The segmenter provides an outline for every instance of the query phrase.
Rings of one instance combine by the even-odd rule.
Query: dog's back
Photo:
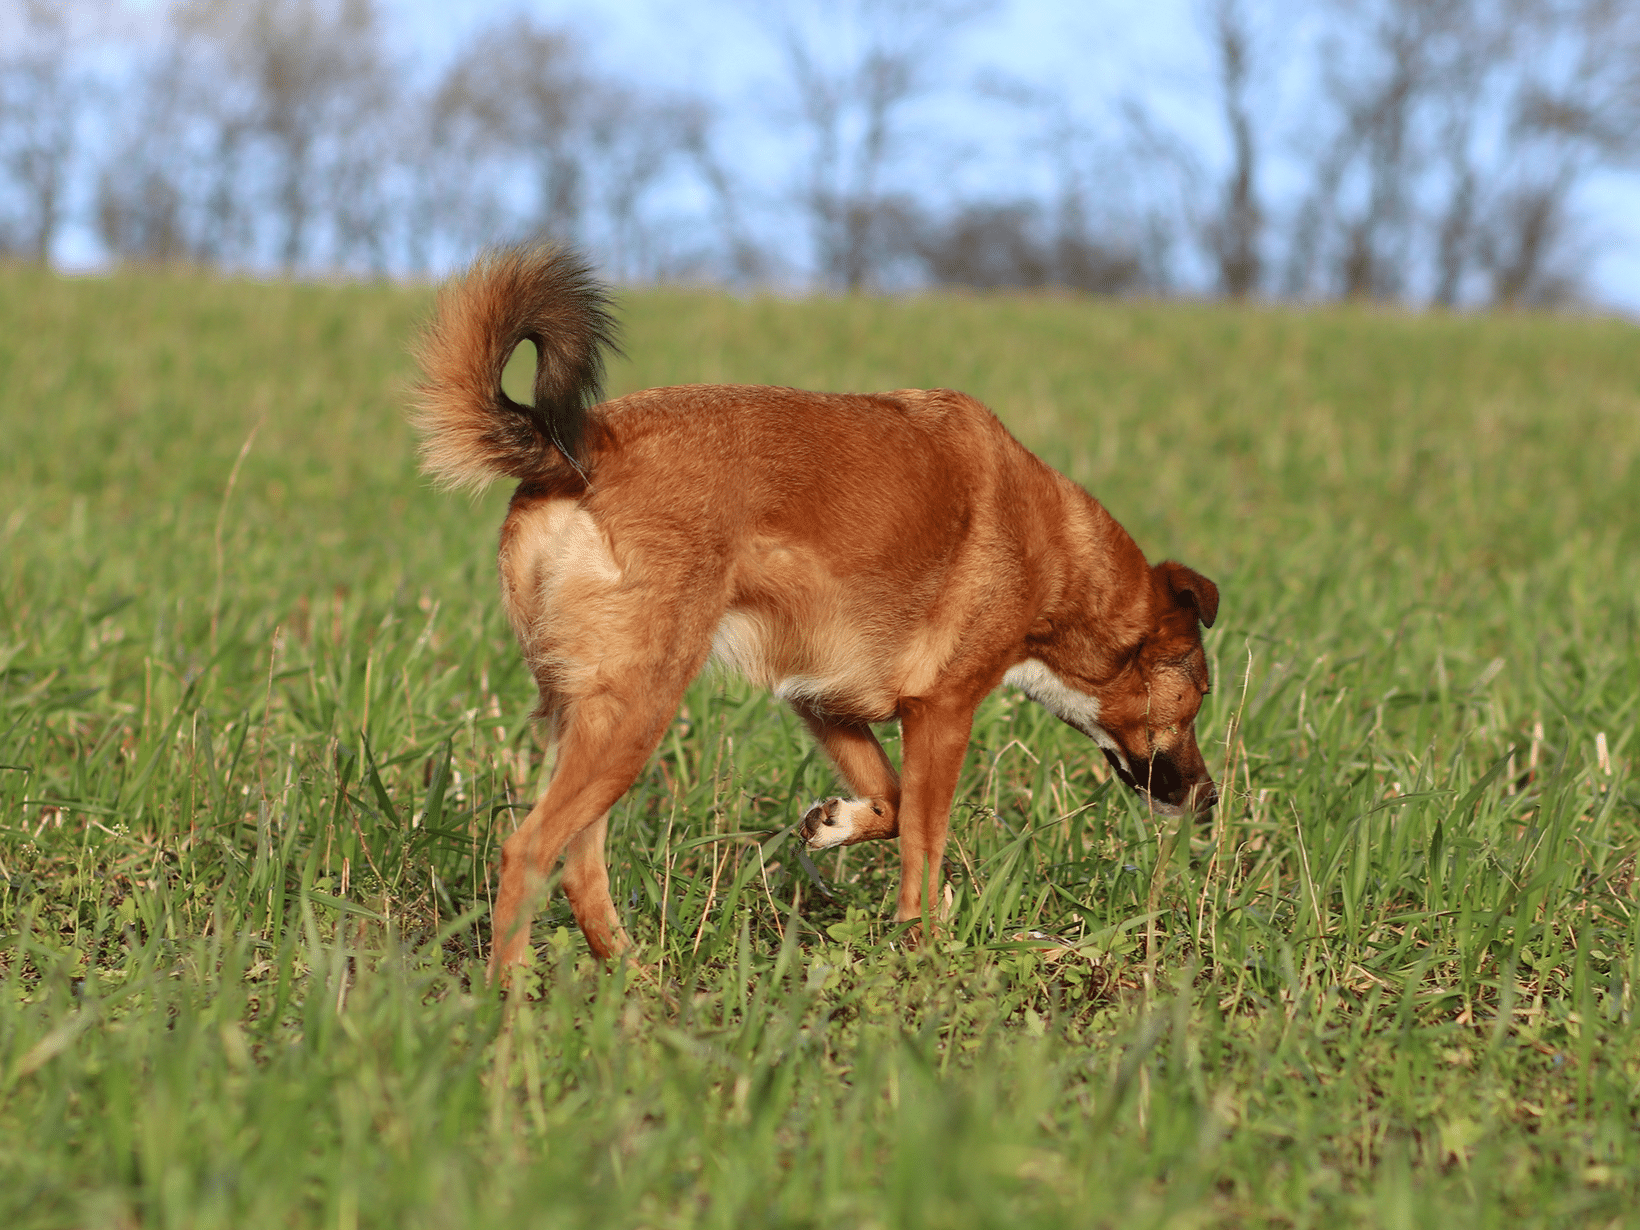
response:
[[[595,440],[581,461],[591,483],[577,492],[561,478],[521,483],[504,528],[502,557],[510,611],[541,676],[561,679],[593,652],[585,626],[608,627],[627,597],[655,621],[662,611],[676,623],[677,654],[703,658],[710,647],[724,663],[789,699],[801,697],[831,713],[873,720],[892,718],[899,695],[917,692],[960,666],[964,642],[990,647],[1000,635],[1020,636],[1042,594],[1040,543],[1051,526],[1064,525],[1066,483],[1017,444],[983,405],[947,390],[837,396],[750,385],[649,389],[595,408]]]

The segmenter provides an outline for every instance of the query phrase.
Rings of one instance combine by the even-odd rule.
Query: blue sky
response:
[[[908,114],[907,160],[929,150],[928,169],[942,184],[975,199],[1043,190],[1044,161],[1029,143],[1048,121],[1026,121],[1017,107],[983,98],[973,88],[979,79],[1000,80],[1064,100],[1064,113],[1093,134],[1116,131],[1119,100],[1137,100],[1213,165],[1224,157],[1225,143],[1216,110],[1212,61],[1199,31],[1199,0],[996,0],[941,46],[933,90]],[[430,72],[473,31],[522,10],[577,35],[594,68],[615,77],[708,96],[718,108],[722,140],[734,151],[738,170],[772,201],[784,188],[791,150],[769,115],[790,104],[766,18],[772,0],[465,0],[378,0],[394,43],[423,71]],[[1598,301],[1640,316],[1640,166],[1622,174],[1605,172],[1587,182],[1576,203],[1590,241],[1587,277]],[[1247,0],[1267,48],[1257,96],[1290,120],[1267,144],[1266,189],[1272,200],[1294,185],[1295,151],[1304,112],[1301,83],[1283,60],[1311,7],[1300,0]],[[165,0],[124,0],[128,9],[154,9]]]
[[[942,85],[920,106],[913,121],[961,148],[968,138],[963,174],[993,183],[1030,175],[1035,164],[1020,150],[1010,159],[1010,140],[1018,144],[1018,116],[998,116],[999,104],[980,101],[970,88],[981,76],[1001,77],[1065,97],[1069,112],[1093,128],[1110,121],[1118,98],[1138,98],[1212,160],[1221,156],[1225,145],[1216,118],[1211,59],[1198,31],[1198,5],[1190,0],[1000,0],[949,41],[939,75]],[[383,0],[384,10],[400,39],[429,65],[474,29],[522,8],[549,25],[576,30],[597,66],[612,73],[705,94],[717,101],[731,132],[743,132],[748,159],[777,159],[781,151],[765,147],[768,128],[734,121],[783,104],[780,69],[759,17],[769,6],[754,0],[603,0],[590,4],[555,0],[454,4],[444,0]],[[1591,239],[1589,278],[1599,301],[1640,314],[1640,167],[1625,174],[1603,173],[1588,182],[1577,203]],[[1304,7],[1255,3],[1249,6],[1279,55],[1285,37],[1280,14],[1304,13]],[[1266,99],[1292,110],[1291,83],[1267,70],[1262,86]],[[1278,148],[1268,172],[1278,186],[1282,172]]]

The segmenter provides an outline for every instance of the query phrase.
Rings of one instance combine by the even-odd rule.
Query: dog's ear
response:
[[[1216,618],[1219,602],[1218,590],[1214,583],[1191,568],[1174,561],[1166,561],[1156,566],[1156,572],[1176,601],[1194,609],[1202,625],[1211,628]]]

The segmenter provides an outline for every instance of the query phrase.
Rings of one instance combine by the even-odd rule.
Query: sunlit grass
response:
[[[631,296],[614,390],[703,379],[835,388],[958,386],[987,400],[1026,443],[1088,485],[1152,555],[1183,559],[1219,581],[1225,601],[1208,642],[1216,679],[1199,731],[1229,799],[1212,830],[1154,823],[1053,718],[1005,693],[981,710],[954,818],[948,940],[906,953],[891,922],[897,856],[887,843],[800,861],[787,829],[832,779],[781,706],[716,675],[696,682],[651,768],[615,812],[612,885],[643,959],[608,973],[591,962],[561,903],[544,911],[532,995],[501,1003],[481,981],[495,844],[546,771],[526,719],[533,697],[496,603],[492,549],[505,491],[472,502],[428,490],[401,415],[422,291],[143,277],[78,282],[0,270],[0,777],[0,1216],[10,1226],[1605,1224],[1627,1217],[1638,1192],[1634,732],[1640,701],[1640,334],[1617,322],[1288,312],[1030,299],[788,302],[655,292]]]

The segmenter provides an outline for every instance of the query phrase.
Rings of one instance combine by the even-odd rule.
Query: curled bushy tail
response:
[[[476,488],[501,475],[524,479],[553,475],[586,478],[589,408],[601,398],[604,349],[617,350],[609,292],[579,255],[559,246],[509,248],[481,256],[464,275],[451,281],[440,294],[435,315],[414,348],[424,376],[417,390],[415,424],[422,434],[423,469],[447,486]],[[502,373],[514,349],[528,339],[538,350],[533,405],[522,405],[505,395]]]

